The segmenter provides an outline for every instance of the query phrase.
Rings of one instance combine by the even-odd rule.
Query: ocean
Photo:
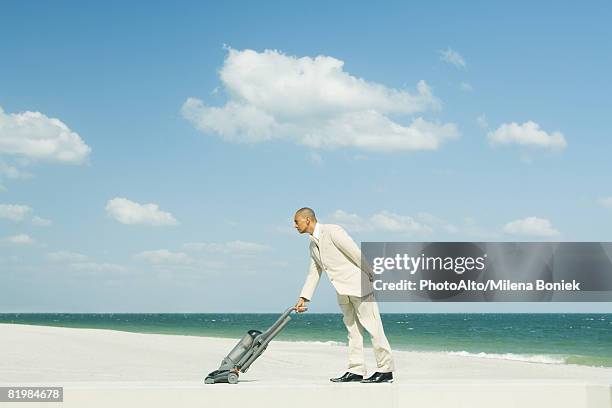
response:
[[[454,314],[382,314],[385,331],[393,349],[401,350],[434,352],[481,357],[559,364],[573,364],[612,367],[612,314]],[[19,313],[0,313],[0,323],[8,323],[83,328],[107,329],[134,332],[233,338],[237,340],[249,329],[264,330],[278,318],[278,314],[92,314],[53,313],[45,314]],[[346,333],[340,314],[321,314],[305,313],[296,316],[276,340],[294,341],[321,342],[333,345],[346,344]],[[370,342],[366,335],[366,346]]]

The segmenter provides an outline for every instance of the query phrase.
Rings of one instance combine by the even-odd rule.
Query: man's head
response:
[[[296,211],[294,218],[294,225],[297,231],[302,234],[304,233],[308,233],[312,234],[314,230],[315,225],[317,221],[314,211],[310,208],[304,207]]]

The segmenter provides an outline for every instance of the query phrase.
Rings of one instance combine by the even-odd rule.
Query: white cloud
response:
[[[557,236],[561,233],[553,228],[549,220],[535,217],[527,217],[527,218],[515,220],[508,223],[503,227],[503,232],[514,235],[522,235],[544,237],[552,237]]]
[[[366,219],[356,214],[352,214],[338,208],[330,217],[331,221],[337,223],[341,225],[348,230],[356,232],[363,231],[371,229],[371,226]]]
[[[25,220],[29,218],[33,211],[32,208],[26,205],[12,204],[0,204],[0,219],[7,219],[16,222],[20,222]],[[50,226],[52,223],[52,221],[38,216],[35,216],[30,219],[31,224],[37,226]]]
[[[133,259],[148,263],[156,272],[161,273],[169,279],[173,277],[176,273],[187,274],[194,276],[202,276],[202,274],[216,274],[228,271],[244,273],[250,271],[267,269],[271,266],[268,257],[249,256],[245,257],[241,255],[256,255],[269,249],[269,247],[257,244],[239,241],[224,243],[187,243],[182,247],[190,253],[161,249],[144,251],[134,255]]]
[[[440,56],[441,60],[449,63],[459,68],[466,68],[466,63],[464,59],[458,52],[454,50],[449,47],[447,50],[440,51]]]
[[[123,265],[107,262],[99,262],[89,259],[91,258],[81,253],[66,251],[46,252],[46,259],[51,262],[57,264],[56,269],[59,267],[62,271],[66,270],[93,275],[101,274],[105,275],[110,274],[119,273],[123,274],[130,271],[129,267]]]
[[[94,273],[124,273],[129,271],[129,268],[122,265],[111,263],[84,262],[79,262],[77,263],[73,263],[69,265],[70,269],[77,271],[83,272]]]
[[[600,202],[601,205],[608,208],[612,208],[612,197],[603,197],[605,198],[601,198],[599,202]]]
[[[540,129],[539,125],[531,120],[520,125],[514,122],[502,124],[498,129],[493,132],[489,132],[488,137],[491,143],[501,145],[516,144],[531,147],[536,147],[554,150],[559,150],[563,149],[568,145],[562,132],[556,131],[550,134]]]
[[[433,232],[432,228],[420,222],[409,216],[396,214],[388,211],[382,211],[374,214],[369,217],[364,218],[356,214],[351,214],[339,209],[330,216],[332,221],[344,226],[347,230],[356,232],[363,231],[379,231],[414,234],[429,234]]]
[[[391,233],[402,233],[410,235],[430,236],[433,234],[446,234],[457,237],[485,239],[493,239],[499,237],[499,232],[487,230],[477,225],[475,221],[470,218],[466,218],[460,223],[455,224],[448,222],[441,218],[426,212],[422,212],[418,213],[414,216],[400,215],[387,211],[382,211],[374,214],[368,217],[363,217],[356,214],[351,214],[345,211],[338,209],[329,217],[331,222],[340,224],[348,230],[352,232],[372,232],[381,231]]]
[[[75,164],[83,163],[91,152],[91,148],[85,144],[79,135],[71,130],[61,120],[54,118],[50,118],[39,112],[28,112],[7,114],[0,106],[0,154],[14,155],[35,160],[48,161]]]
[[[18,235],[11,236],[5,239],[9,242],[18,245],[30,245],[35,243],[35,240],[26,234],[16,234]]]
[[[34,216],[31,221],[32,225],[36,226],[45,227],[50,226],[52,225],[52,221],[48,219],[43,218],[38,216]]]
[[[463,219],[463,224],[459,228],[459,233],[463,236],[490,240],[494,239],[498,239],[500,235],[499,231],[495,231],[479,226],[475,220],[471,217],[467,217]]]
[[[187,243],[183,245],[184,250],[215,253],[240,254],[252,254],[264,252],[271,250],[269,246],[251,242],[237,240],[224,243],[208,243],[204,242],[194,243]]]
[[[166,249],[161,249],[157,250],[153,250],[145,251],[139,253],[134,256],[135,259],[145,261],[152,264],[188,264],[193,262],[186,253],[178,252],[172,252]]]
[[[16,167],[12,166],[0,161],[0,179],[3,177],[9,179],[22,179],[31,178],[32,176],[31,174],[19,169]]]
[[[47,253],[47,259],[53,262],[64,263],[69,263],[84,262],[88,260],[88,257],[82,254],[66,251],[59,251]]]
[[[443,219],[428,213],[418,213],[415,218],[419,221],[429,226],[436,231],[443,231],[453,236],[462,237],[461,239],[475,238],[480,239],[495,239],[499,237],[499,232],[486,229],[478,225],[474,219],[470,217],[465,217],[460,222],[454,223],[447,222]]]
[[[425,83],[421,81],[418,86],[418,95],[412,95],[405,91],[393,89],[352,76],[343,70],[344,62],[332,57],[324,56],[295,58],[273,50],[266,50],[261,53],[251,50],[242,51],[229,49],[228,56],[220,73],[224,86],[241,99],[267,111],[276,112],[285,117],[316,116],[336,111],[360,111],[372,109],[387,113],[413,113],[423,111],[433,106],[437,107],[439,103]]]
[[[386,211],[375,214],[369,219],[375,229],[384,231],[397,232],[405,232],[423,234],[428,234],[434,231],[428,226],[418,222],[413,218],[409,216],[400,215]]]
[[[468,83],[464,82],[461,82],[460,87],[461,90],[465,92],[472,92],[474,89],[472,85]]]
[[[173,226],[178,224],[178,222],[171,213],[160,210],[157,204],[140,204],[129,200],[125,198],[121,198],[117,197],[109,200],[105,208],[109,216],[110,216],[121,223],[131,225],[135,224],[152,226]]]
[[[488,129],[489,126],[486,115],[484,113],[476,118],[476,121],[479,127],[483,129]]]
[[[438,217],[426,212],[422,212],[417,214],[415,218],[419,221],[433,228],[433,227],[441,229],[450,234],[455,234],[459,232],[459,228],[453,224],[449,223]]]
[[[420,118],[413,119],[409,125],[402,125],[386,115],[408,115],[440,107],[440,103],[423,80],[418,83],[416,95],[352,76],[343,69],[344,62],[332,57],[324,56],[295,58],[270,49],[260,53],[252,50],[241,51],[230,49],[219,75],[230,99],[221,107],[207,106],[201,99],[188,98],[182,108],[182,115],[202,132],[219,134],[226,141],[240,143],[256,143],[275,139],[288,141],[314,148],[354,147],[367,150],[389,151],[394,150],[434,150],[447,140],[457,138],[459,133],[455,125],[430,122]]]
[[[26,205],[10,204],[0,204],[0,219],[6,219],[17,222],[22,221],[32,212],[32,208]]]

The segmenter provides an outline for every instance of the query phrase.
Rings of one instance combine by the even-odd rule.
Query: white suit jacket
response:
[[[300,296],[310,301],[323,271],[327,274],[337,293],[343,295],[357,296],[361,297],[371,293],[372,289],[366,285],[362,288],[362,281],[367,284],[370,280],[367,273],[364,277],[361,266],[361,251],[357,245],[341,226],[333,224],[319,224],[320,232],[318,247],[315,239],[310,235],[310,265],[307,277]]]

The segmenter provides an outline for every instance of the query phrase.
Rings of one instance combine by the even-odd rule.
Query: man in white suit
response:
[[[349,360],[347,372],[340,377],[329,379],[333,382],[352,382],[357,381],[371,383],[392,382],[394,366],[389,343],[385,335],[378,307],[370,284],[372,274],[361,269],[361,250],[341,226],[330,224],[322,224],[317,221],[314,211],[306,207],[298,210],[294,217],[295,227],[299,233],[310,233],[310,266],[306,280],[295,307],[297,312],[306,311],[305,304],[310,301],[323,271],[327,274],[337,293],[337,299],[343,314],[343,320],[348,332]],[[376,372],[368,378],[363,379],[366,372],[363,351],[363,328],[370,334],[378,367]]]

